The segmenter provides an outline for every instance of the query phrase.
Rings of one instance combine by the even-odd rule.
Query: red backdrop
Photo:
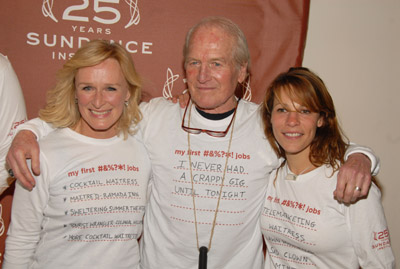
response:
[[[185,35],[188,29],[203,17],[216,15],[228,17],[239,25],[247,37],[251,54],[251,77],[252,101],[260,102],[267,86],[276,75],[292,66],[301,65],[306,36],[309,6],[309,0],[156,0],[38,0],[32,1],[20,0],[2,1],[0,11],[0,52],[8,56],[19,78],[23,91],[27,108],[28,118],[36,117],[39,109],[45,104],[45,93],[55,83],[55,73],[83,42],[92,39],[111,39],[124,45],[131,53],[137,69],[144,79],[144,100],[163,95],[163,90],[176,95],[186,88],[183,82],[184,76],[182,65],[183,58],[182,52]],[[2,208],[2,219],[6,230],[9,220],[10,205],[12,198],[12,188],[0,197]],[[4,243],[6,232],[0,236],[0,254],[4,253]],[[167,85],[167,79],[174,81]]]

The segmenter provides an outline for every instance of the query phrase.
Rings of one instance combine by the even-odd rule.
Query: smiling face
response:
[[[317,128],[322,126],[323,122],[323,119],[318,112],[312,112],[306,107],[296,102],[290,98],[284,90],[283,90],[278,98],[274,99],[273,109],[271,115],[271,122],[273,134],[276,140],[284,150],[287,159],[290,160],[294,158],[307,158],[302,160],[308,160],[310,152],[310,146],[315,136]]]
[[[110,138],[117,135],[116,127],[124,109],[124,102],[128,100],[130,96],[128,84],[121,70],[120,64],[114,59],[110,58],[97,65],[89,67],[80,68],[75,77],[75,96],[78,102],[78,107],[81,117],[78,123],[73,129],[83,135],[99,139]]]
[[[236,103],[235,95],[234,95],[237,84],[245,80],[247,64],[238,68],[234,62],[233,58],[232,47],[234,43],[232,37],[219,28],[215,27],[201,27],[193,33],[191,38],[185,64],[186,68],[186,75],[188,86],[192,101],[196,104],[197,107],[208,113],[224,113],[234,108]]]

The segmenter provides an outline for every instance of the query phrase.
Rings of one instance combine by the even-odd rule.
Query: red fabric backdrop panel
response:
[[[144,79],[144,100],[161,95],[164,88],[171,89],[172,94],[178,94],[185,88],[182,64],[182,51],[185,35],[188,29],[203,17],[217,15],[228,17],[238,24],[246,34],[251,52],[252,66],[251,89],[254,102],[260,102],[266,88],[273,77],[290,66],[301,64],[308,20],[309,0],[298,1],[286,0],[190,0],[146,0],[52,0],[34,1],[15,0],[2,2],[0,13],[0,51],[8,56],[15,68],[23,89],[29,118],[36,117],[38,110],[45,104],[45,92],[54,85],[56,72],[81,44],[87,40],[100,38],[113,40],[122,44],[130,51],[138,69]],[[175,81],[165,86],[168,78]]]
[[[185,35],[189,28],[202,18],[208,16],[224,16],[230,18],[239,25],[247,37],[251,54],[251,77],[252,101],[259,103],[270,81],[279,73],[286,70],[291,66],[301,65],[308,22],[309,0],[157,0],[38,0],[32,1],[20,0],[2,1],[0,11],[0,52],[8,56],[19,78],[24,94],[27,107],[28,118],[36,117],[39,109],[45,104],[45,92],[54,85],[56,72],[83,42],[93,39],[109,39],[122,44],[131,54],[138,70],[144,80],[144,100],[163,95],[163,91],[175,95],[185,90],[182,53]],[[10,194],[0,200],[3,205],[3,219],[8,226]],[[0,239],[0,252],[3,253],[5,233]]]

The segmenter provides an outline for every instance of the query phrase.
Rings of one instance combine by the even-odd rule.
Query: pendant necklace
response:
[[[233,116],[233,120],[231,128],[231,132],[227,151],[225,165],[222,177],[219,194],[213,221],[211,231],[208,247],[204,246],[199,246],[198,230],[197,223],[196,205],[195,200],[194,183],[192,169],[190,140],[190,133],[187,134],[188,144],[188,152],[190,172],[191,181],[192,189],[193,209],[194,213],[194,220],[196,236],[197,248],[199,252],[199,269],[207,269],[207,254],[209,250],[210,252],[214,231],[216,224],[217,215],[220,203],[222,191],[224,184],[225,177],[230,153],[231,145],[233,135],[234,125],[236,116],[236,112]],[[191,112],[191,108],[189,112],[188,123],[189,128],[190,126]]]
[[[297,178],[297,177],[301,175],[313,166],[311,165],[309,166],[298,174],[297,175],[291,172],[289,172],[288,164],[286,162],[286,172],[287,170],[286,180],[291,180],[295,181]]]

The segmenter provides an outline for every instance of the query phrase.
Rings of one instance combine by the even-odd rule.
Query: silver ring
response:
[[[14,174],[12,169],[8,169],[8,173],[11,178],[14,178]]]
[[[355,187],[355,191],[360,191],[361,193],[361,188],[357,186]]]

